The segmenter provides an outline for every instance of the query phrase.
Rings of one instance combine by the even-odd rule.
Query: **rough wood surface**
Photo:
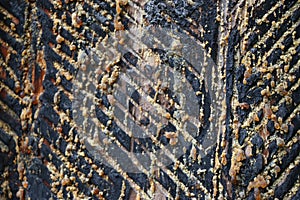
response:
[[[170,1],[156,0],[143,1],[131,0],[90,0],[84,1],[62,0],[0,0],[0,199],[223,199],[300,199],[300,130],[300,107],[299,70],[300,3],[296,0],[222,0],[218,1],[198,0],[174,0]],[[184,155],[168,166],[145,173],[128,173],[117,168],[107,166],[99,161],[88,151],[75,126],[72,114],[73,82],[76,76],[80,52],[94,47],[108,35],[117,30],[126,30],[134,24],[148,26],[175,27],[200,42],[216,64],[220,77],[224,84],[224,101],[223,108],[225,115],[222,119],[223,128],[217,136],[217,142],[205,157],[198,157],[199,147],[191,145]],[[127,145],[121,137],[120,141],[123,146]],[[201,142],[201,136],[194,139]]]

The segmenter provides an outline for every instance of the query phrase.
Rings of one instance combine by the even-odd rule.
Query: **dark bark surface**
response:
[[[140,1],[109,1],[91,0],[85,1],[57,0],[16,1],[0,0],[0,199],[117,199],[203,199],[207,198],[218,199],[222,197],[226,199],[299,199],[300,175],[300,145],[299,141],[300,113],[299,65],[300,5],[297,0],[275,1],[210,1],[202,0],[188,1],[182,0],[162,1],[158,0]],[[72,112],[72,86],[78,70],[79,51],[87,51],[112,32],[123,29],[129,29],[135,19],[134,11],[143,14],[143,21],[139,24],[175,28],[198,40],[209,53],[223,76],[225,98],[224,105],[225,116],[222,122],[223,128],[214,147],[204,157],[193,160],[192,147],[187,148],[186,153],[179,158],[177,162],[151,173],[126,173],[105,165],[96,159],[81,140],[79,131],[75,128]],[[130,137],[118,131],[118,140],[124,146],[130,148]],[[100,122],[106,125],[109,120],[99,109],[96,114]],[[119,64],[127,62],[133,67],[136,62],[135,57],[123,57]],[[135,151],[142,151],[140,146],[150,145],[151,141],[141,140]],[[207,95],[198,82],[191,82],[192,86]],[[100,97],[102,104],[109,104],[104,95]],[[161,137],[161,142],[169,143],[168,139]],[[201,143],[201,135],[194,140]],[[209,119],[207,113],[204,119],[208,123]],[[175,66],[171,58],[169,64]],[[177,167],[178,162],[185,167]],[[211,102],[207,100],[204,107]],[[140,123],[147,124],[147,120]]]

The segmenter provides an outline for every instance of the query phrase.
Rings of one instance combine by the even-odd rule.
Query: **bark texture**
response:
[[[0,199],[112,199],[253,199],[300,199],[300,131],[300,89],[299,85],[300,27],[300,3],[296,0],[228,0],[213,1],[207,0],[151,0],[147,1],[129,0],[106,1],[96,0],[78,1],[66,0],[0,0]],[[188,148],[185,154],[179,158],[177,162],[152,172],[136,174],[123,172],[107,166],[95,159],[81,141],[72,119],[72,81],[76,75],[79,51],[85,51],[94,46],[107,35],[116,30],[128,29],[134,23],[167,27],[175,27],[199,41],[209,53],[218,67],[224,85],[224,127],[218,136],[217,143],[205,157],[193,159],[197,153],[197,146]],[[126,146],[126,140],[119,139]]]

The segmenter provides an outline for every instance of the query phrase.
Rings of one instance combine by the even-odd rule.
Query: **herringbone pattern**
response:
[[[275,1],[271,0],[235,1],[186,1],[182,0],[164,1],[153,0],[147,1],[104,1],[96,0],[80,1],[42,0],[32,1],[18,0],[14,1],[0,0],[0,175],[0,197],[6,199],[53,199],[139,199],[200,199],[209,198],[218,199],[222,197],[228,199],[265,199],[269,198],[299,199],[300,146],[299,139],[300,112],[299,67],[300,5],[297,0]],[[135,24],[152,25],[177,28],[199,41],[205,48],[217,65],[219,75],[225,84],[223,91],[226,96],[223,106],[225,114],[221,121],[223,128],[217,139],[217,143],[205,157],[197,157],[198,146],[190,147],[185,154],[170,166],[151,172],[136,174],[127,173],[104,165],[88,152],[84,144],[80,139],[72,116],[73,82],[76,76],[80,51],[87,51],[115,30],[127,29]],[[123,57],[123,64],[132,65]]]

